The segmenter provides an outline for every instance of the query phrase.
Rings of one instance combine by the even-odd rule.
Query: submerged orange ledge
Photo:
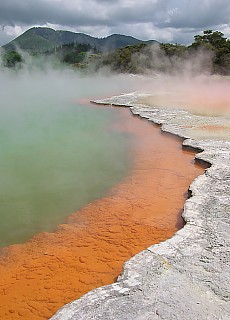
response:
[[[161,242],[171,237],[183,224],[181,213],[189,185],[195,177],[203,173],[204,169],[194,163],[194,153],[190,151],[183,151],[181,147],[181,140],[170,135],[162,133],[158,127],[147,121],[133,116],[128,108],[119,108],[115,126],[117,130],[121,130],[133,135],[132,155],[133,161],[131,172],[120,184],[116,186],[104,197],[89,204],[69,217],[67,223],[59,226],[55,233],[40,233],[24,244],[11,246],[3,249],[0,259],[0,292],[1,296],[0,309],[0,319],[22,319],[35,320],[48,319],[63,305],[79,297],[88,291],[102,285],[112,283],[121,272],[123,263],[134,255],[152,244]]]

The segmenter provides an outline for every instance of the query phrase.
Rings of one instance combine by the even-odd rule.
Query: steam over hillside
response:
[[[63,31],[56,31],[46,28],[32,28],[15,40],[19,41],[23,47],[23,40],[28,47],[33,35],[35,40],[50,41],[52,45],[62,42],[72,41],[74,36],[84,43],[82,44],[72,42],[49,50],[44,53],[30,54],[18,47],[16,51],[2,51],[2,69],[1,74],[16,75],[15,82],[19,73],[24,79],[28,78],[30,83],[35,75],[45,79],[43,83],[47,83],[47,74],[57,76],[61,82],[66,77],[70,79],[62,84],[64,89],[60,96],[66,95],[71,85],[75,86],[75,77],[82,69],[81,76],[78,81],[84,81],[85,77],[95,85],[96,91],[103,93],[104,82],[112,88],[111,93],[117,92],[119,94],[133,89],[151,93],[155,96],[153,103],[168,107],[190,107],[198,110],[208,109],[212,113],[217,114],[222,113],[229,114],[230,99],[229,88],[229,78],[220,76],[230,74],[230,41],[221,32],[209,30],[204,31],[202,35],[194,35],[194,41],[189,47],[177,44],[141,43],[134,44],[108,52],[99,52],[93,45],[97,43],[110,43],[122,45],[127,41],[136,42],[140,41],[131,37],[114,35],[104,39],[99,39],[80,34],[76,34]],[[92,40],[91,44],[84,44],[87,38]],[[11,71],[4,67],[14,67]],[[132,73],[132,77],[124,75]],[[104,79],[99,81],[93,79]],[[89,95],[89,100],[93,98]],[[72,96],[74,89],[70,95]]]

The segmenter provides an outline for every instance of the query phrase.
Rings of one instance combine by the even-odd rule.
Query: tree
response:
[[[10,67],[8,68],[14,67],[20,63],[22,62],[22,58],[20,54],[18,52],[14,51],[9,51],[11,52],[6,52],[3,56],[3,65],[6,67]]]
[[[186,52],[187,49],[186,46],[178,44],[165,43],[161,43],[160,46],[160,47],[168,57],[177,56],[183,56]]]
[[[215,49],[219,49],[226,45],[227,39],[228,38],[225,38],[223,33],[218,31],[209,30],[205,30],[204,32],[203,30],[203,35],[195,35],[194,38],[195,41],[194,42],[192,45],[192,47],[204,46],[204,47],[215,50]]]
[[[230,73],[230,40],[224,37],[224,35],[222,32],[210,30],[205,30],[204,32],[203,30],[203,35],[198,35],[194,36],[194,40],[195,40],[189,48],[191,49],[189,50],[198,50],[202,49],[203,51],[207,51],[212,54],[213,70],[211,70],[215,73],[228,74]]]

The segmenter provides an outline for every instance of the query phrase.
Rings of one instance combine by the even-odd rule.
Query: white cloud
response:
[[[183,42],[191,42],[194,35],[206,29],[211,29],[226,32],[226,36],[229,36],[230,20],[230,4],[229,0],[192,0],[109,0],[35,0],[0,0],[0,25],[6,26],[5,30],[0,32],[0,43],[9,40],[18,35],[18,30],[24,30],[34,26],[58,26],[58,29],[66,29],[78,32],[85,32],[91,35],[101,37],[114,33],[121,33],[128,34],[141,39],[155,39],[160,41]],[[14,31],[6,29],[11,27],[15,27]]]

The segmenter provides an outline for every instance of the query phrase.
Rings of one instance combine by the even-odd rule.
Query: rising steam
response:
[[[201,50],[179,57],[172,57],[166,56],[164,52],[160,49],[159,45],[155,45],[150,48],[144,49],[149,52],[144,51],[140,54],[136,54],[132,57],[148,77],[148,81],[140,85],[141,90],[149,93],[153,96],[145,102],[155,106],[179,108],[186,108],[197,113],[212,115],[230,115],[230,77],[212,74],[212,52],[205,50]]]

